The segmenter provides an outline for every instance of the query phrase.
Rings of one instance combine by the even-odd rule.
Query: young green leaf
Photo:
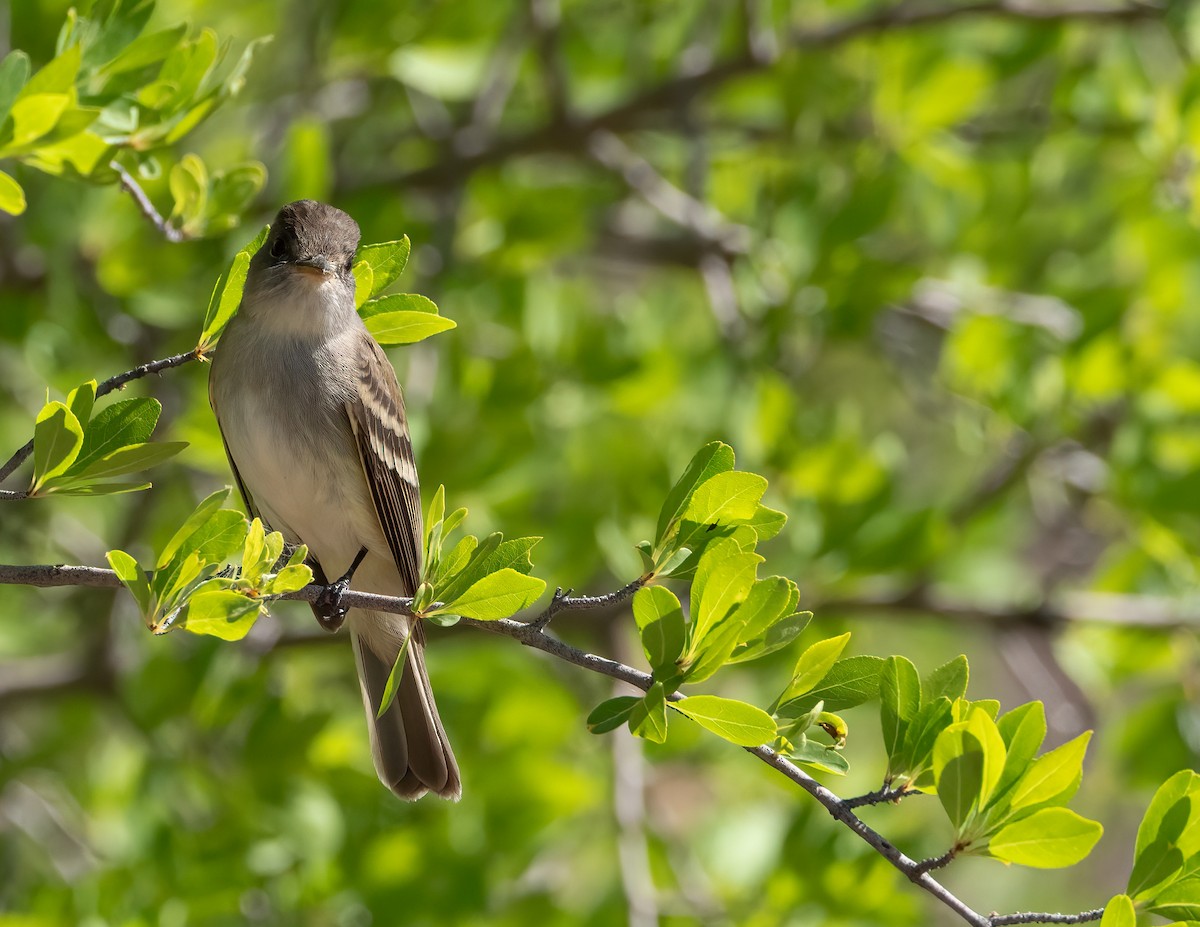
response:
[[[960,722],[942,732],[935,745],[934,756],[934,777],[938,797],[957,832],[961,834],[978,809],[983,784],[984,758],[983,748],[975,736],[965,730],[966,722]],[[953,728],[959,728],[953,751],[945,751],[947,755],[939,757],[939,749]]]
[[[0,170],[0,210],[11,215],[21,215],[27,207],[27,200],[23,189],[17,181],[10,175]]]
[[[709,695],[695,695],[674,703],[670,706],[697,723],[726,740],[739,746],[753,747],[769,742],[776,735],[776,725],[769,715],[760,708],[740,701]]]
[[[402,680],[407,662],[407,654],[411,644],[413,626],[410,625],[409,631],[406,636],[387,679],[380,703],[375,715],[376,719],[382,718],[394,700]]]
[[[631,696],[619,696],[607,700],[596,707],[589,715],[586,721],[589,731],[594,734],[601,734],[609,732],[624,724],[629,718],[634,707],[640,703],[641,699]]]
[[[727,541],[720,547],[714,546],[702,556],[691,592],[691,611],[692,621],[688,655],[694,655],[709,631],[746,597],[755,581],[755,572],[763,557],[752,553],[728,553],[727,548],[737,549]]]
[[[1044,707],[1040,701],[1034,701],[1019,706],[999,717],[997,726],[1006,746],[1006,758],[1005,767],[996,790],[998,795],[1004,795],[1025,772],[1040,748],[1047,730]]]
[[[1132,901],[1128,895],[1117,895],[1110,899],[1104,910],[1103,916],[1098,927],[1137,927],[1137,921],[1136,912]]]
[[[780,576],[771,576],[755,581],[745,599],[738,607],[738,618],[742,625],[742,641],[752,641],[761,637],[782,619],[793,614],[799,601],[799,590],[795,582]]]
[[[799,612],[772,625],[762,638],[748,642],[744,648],[736,650],[726,662],[730,663],[738,663],[751,661],[777,651],[791,644],[806,628],[812,617],[812,611]]]
[[[730,471],[716,474],[696,488],[684,510],[683,521],[705,526],[747,520],[753,517],[761,498],[767,487],[766,479],[756,474],[739,471]]]
[[[1039,806],[1065,804],[1077,791],[1082,778],[1082,764],[1092,732],[1088,731],[1036,759],[1017,782],[1011,794],[1010,806],[1013,811]]]
[[[1192,875],[1167,886],[1157,893],[1153,901],[1147,906],[1147,910],[1151,913],[1177,921],[1200,922],[1200,876]]]
[[[919,676],[912,662],[901,656],[892,656],[886,660],[879,677],[879,692],[881,703],[881,719],[885,749],[889,758],[898,756],[903,745],[908,725],[915,717],[921,706],[922,696]]]
[[[155,442],[149,443],[133,444],[120,448],[82,467],[77,463],[68,470],[64,477],[72,481],[90,481],[109,478],[143,470],[156,466],[175,456],[188,446],[186,442]]]
[[[231,490],[227,487],[210,494],[197,506],[163,549],[156,564],[156,570],[160,570],[172,560],[177,552],[198,528],[217,512]]]
[[[137,561],[129,554],[120,550],[114,550],[106,552],[106,558],[114,572],[135,598],[143,617],[149,616],[152,608],[152,596],[148,580]]]
[[[1059,868],[1075,865],[1087,856],[1103,834],[1103,829],[1100,823],[1086,819],[1069,809],[1058,807],[1042,809],[1029,816],[1004,827],[989,839],[987,850],[993,857],[1006,861],[1036,868]]]
[[[880,689],[880,677],[886,661],[880,657],[864,655],[851,657],[837,661],[817,686],[797,700],[793,710],[806,710],[818,701],[824,701],[826,708],[835,712],[854,707],[878,697]]]
[[[682,653],[685,640],[685,623],[681,604],[674,594],[661,586],[647,586],[638,590],[634,597],[632,608],[646,656],[657,678],[664,680],[675,674],[677,662]]]
[[[840,636],[816,642],[804,651],[796,664],[791,681],[777,702],[782,703],[810,692],[829,672],[848,643],[851,636],[849,631]]]
[[[437,316],[439,307],[430,299],[420,294],[392,294],[367,301],[359,309],[359,315],[366,321],[377,316],[401,311],[432,315]]]
[[[670,526],[680,517],[697,487],[719,473],[732,470],[735,462],[734,452],[731,447],[721,442],[713,442],[700,449],[690,462],[684,473],[669,492],[660,512],[656,531],[655,548],[664,540]]]
[[[365,263],[371,268],[373,281],[370,296],[376,295],[397,279],[403,272],[409,259],[411,244],[406,235],[402,239],[363,246],[357,256],[357,260]]]
[[[456,327],[456,323],[451,319],[430,313],[405,310],[374,315],[364,321],[367,329],[380,345],[408,344],[415,343]]]
[[[93,379],[70,391],[67,397],[67,404],[71,411],[86,431],[90,419],[96,396],[97,382]]]
[[[628,721],[631,732],[638,736],[656,743],[665,743],[667,728],[665,691],[662,683],[656,682],[645,695],[632,706]]]
[[[963,655],[959,655],[931,672],[922,683],[921,689],[924,701],[930,701],[944,695],[952,702],[965,696],[968,683],[969,672],[967,658]]]
[[[245,637],[257,619],[261,602],[230,590],[216,590],[196,593],[189,599],[183,627],[193,633],[212,636],[228,641],[237,641]]]
[[[527,576],[511,568],[504,568],[483,577],[468,588],[464,593],[430,614],[449,613],[480,620],[496,620],[509,617],[532,604],[540,597],[545,588],[545,582],[539,578]]]
[[[63,473],[76,459],[84,442],[82,426],[76,417],[64,403],[55,401],[46,404],[37,417],[34,432],[34,446],[33,450],[34,466],[30,494],[35,494],[47,480]]]
[[[255,238],[236,254],[228,271],[218,279],[211,297],[197,345],[197,350],[202,354],[211,350],[216,344],[221,334],[240,304],[242,294],[251,258],[261,248],[269,233],[269,226],[264,226]]]
[[[787,523],[787,514],[759,504],[747,524],[756,534],[759,542],[769,540],[779,534]]]
[[[156,399],[141,397],[113,403],[96,414],[88,426],[83,445],[74,465],[75,471],[82,471],[107,456],[125,447],[149,442],[161,412],[161,405]]]
[[[849,764],[837,749],[807,738],[786,753],[794,761],[801,764],[814,767],[820,770],[837,775],[845,775],[849,770]]]

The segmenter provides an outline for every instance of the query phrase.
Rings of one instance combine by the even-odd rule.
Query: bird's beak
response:
[[[308,275],[322,277],[335,275],[336,271],[335,264],[323,255],[317,255],[312,257],[296,260],[295,265],[299,271]]]

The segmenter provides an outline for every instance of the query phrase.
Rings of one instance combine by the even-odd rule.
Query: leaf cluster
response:
[[[200,503],[161,551],[149,575],[132,555],[120,550],[108,551],[107,558],[113,570],[135,598],[148,628],[157,635],[181,627],[192,632],[231,641],[243,639],[272,598],[306,587],[314,576],[306,564],[307,548],[302,545],[290,551],[284,560],[284,540],[279,532],[267,533],[259,518],[250,522],[238,511],[221,508],[229,493],[228,487],[212,494]]]
[[[50,495],[98,495],[145,490],[151,483],[113,481],[115,477],[143,470],[168,460],[186,447],[186,442],[150,442],[162,408],[158,400],[143,397],[114,402],[93,416],[97,382],[93,379],[72,390],[65,401],[48,401],[38,414],[34,429],[32,479],[28,495],[35,498]]]
[[[148,180],[160,171],[153,154],[176,143],[241,89],[256,50],[266,39],[251,40],[231,64],[231,41],[221,41],[210,28],[192,36],[186,23],[146,33],[155,3],[130,0],[96,2],[86,17],[71,9],[56,41],[56,57],[34,73],[27,54],[15,49],[0,64],[0,158],[13,158],[50,174],[67,175],[99,184],[116,183],[120,176],[111,163],[118,157],[129,162]],[[185,234],[231,229],[265,183],[266,169],[256,162],[209,174],[197,156],[188,155],[172,168],[168,181],[174,200],[172,216]],[[12,176],[0,172],[0,209],[16,215],[25,209],[24,191]]]

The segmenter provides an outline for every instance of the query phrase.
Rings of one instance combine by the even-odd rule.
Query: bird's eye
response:
[[[270,253],[273,258],[280,259],[284,257],[286,250],[286,240],[281,236],[273,241],[270,247]]]
[[[353,271],[354,259],[352,255],[351,257],[347,258],[344,264],[344,272],[347,274],[352,274]]]

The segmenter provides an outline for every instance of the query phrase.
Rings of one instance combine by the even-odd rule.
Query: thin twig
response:
[[[975,911],[920,867],[926,865],[909,857],[857,817],[850,806],[791,761],[765,746],[744,749],[809,793],[838,821],[857,835],[915,884],[973,927],[996,927],[1017,923],[1078,923],[1096,919],[1091,911],[1076,915],[984,915]],[[520,643],[591,671],[625,682],[645,691],[654,684],[652,675],[610,659],[574,647],[543,632],[535,623],[508,619],[486,621],[463,618],[460,623],[512,638]],[[77,585],[114,588],[121,584],[113,571],[91,567],[59,565],[0,565],[0,584],[21,584],[45,587]],[[411,599],[347,591],[341,604],[400,614],[411,614]],[[640,580],[605,596],[581,597],[555,596],[569,604],[561,607],[594,607],[627,598],[640,584]],[[313,602],[325,591],[325,586],[312,585],[283,597]],[[670,702],[681,702],[685,697],[677,692],[668,697]]]
[[[897,803],[909,796],[923,794],[915,790],[906,787],[894,788],[885,785],[874,791],[850,798],[843,799],[843,803],[848,807],[853,808],[889,803]]]
[[[951,863],[957,856],[960,850],[959,846],[955,846],[939,856],[928,858],[917,863],[916,870],[919,873],[925,873],[943,868]]]
[[[551,601],[544,611],[530,622],[531,626],[540,631],[546,627],[555,614],[564,610],[581,610],[605,607],[616,604],[631,596],[647,582],[643,576],[613,592],[598,596],[572,596],[570,589],[564,591],[560,586],[556,590]]]
[[[202,356],[194,350],[144,364],[109,378],[97,385],[96,398],[100,398],[134,380],[188,363]],[[0,482],[6,479],[29,457],[33,450],[33,441],[31,438],[27,443],[17,450],[0,469]],[[24,493],[1,493],[0,499],[26,498]]]
[[[145,192],[133,177],[124,168],[120,163],[114,160],[108,166],[118,174],[120,184],[132,197],[142,213],[169,242],[180,243],[190,240],[192,236],[173,226],[156,209]]]
[[[1053,924],[1078,924],[1092,922],[1102,919],[1104,912],[1103,907],[1074,914],[1031,912],[1002,915],[993,914],[991,918],[991,927],[1005,927],[1007,925],[1034,924],[1038,923]]]

